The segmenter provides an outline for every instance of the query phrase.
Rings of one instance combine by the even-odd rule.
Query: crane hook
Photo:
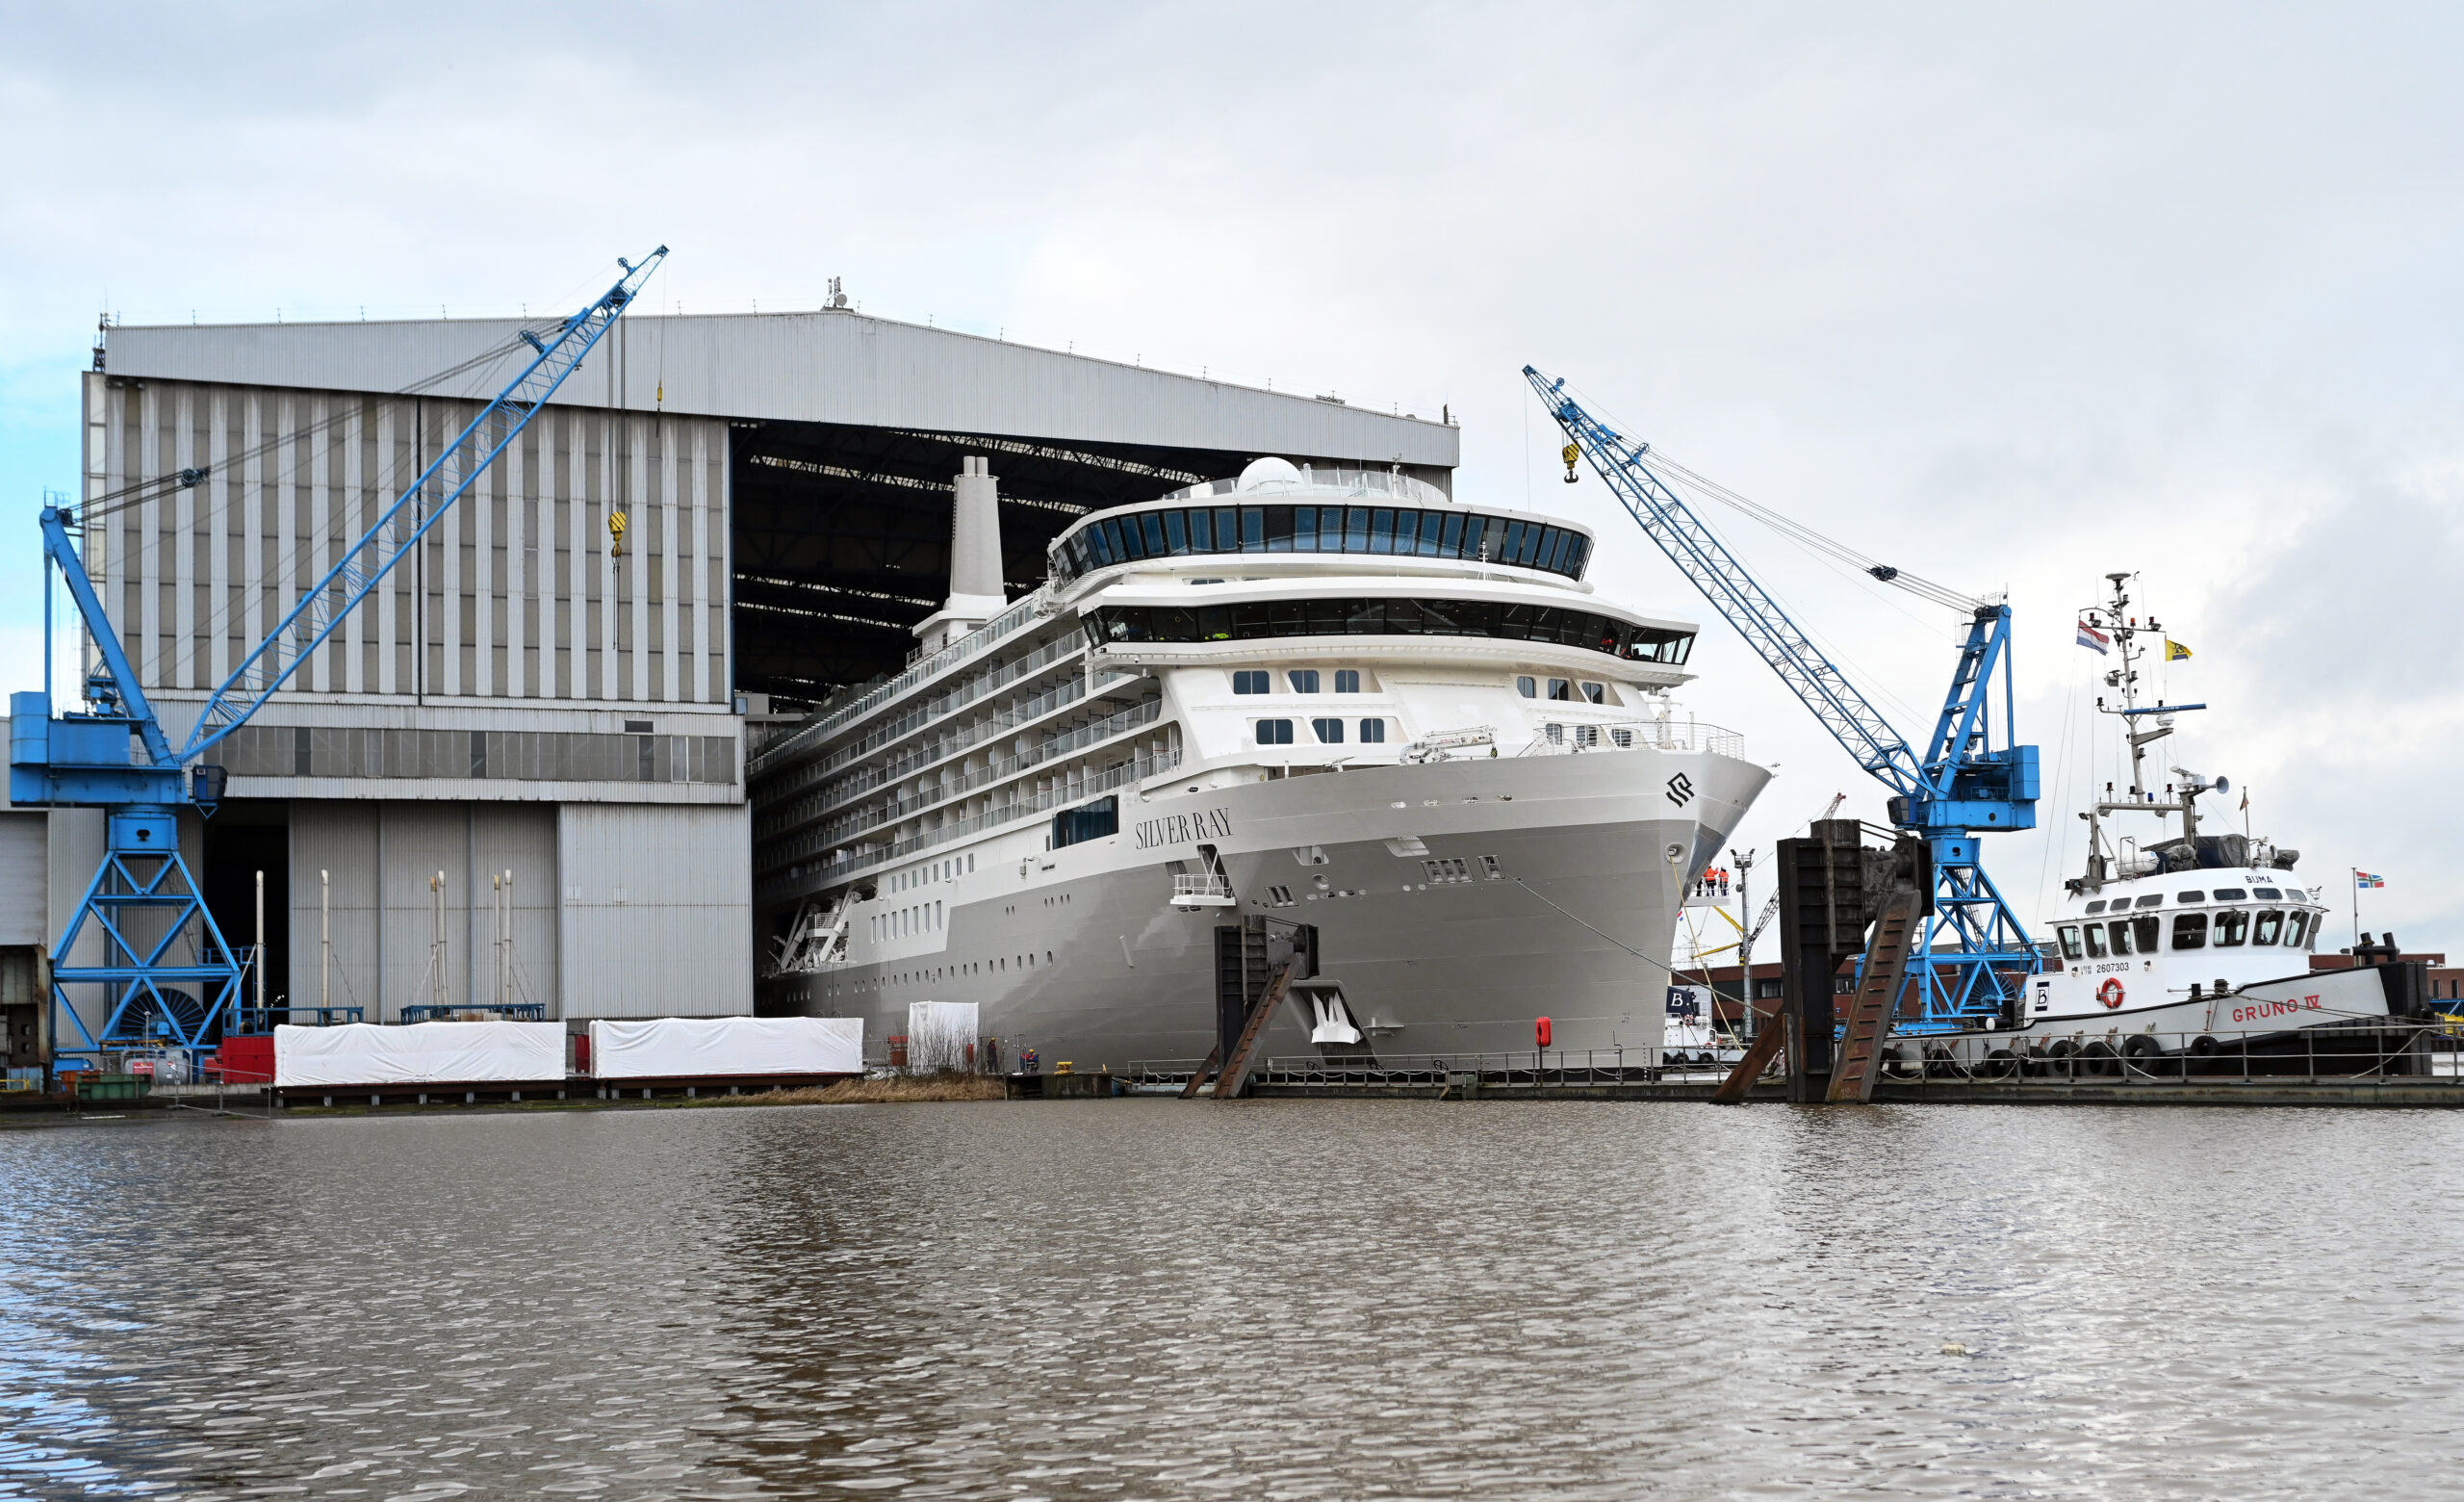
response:
[[[1573,484],[1578,481],[1576,466],[1580,452],[1577,444],[1569,442],[1561,450],[1561,458],[1566,467],[1565,483]]]
[[[611,557],[622,557],[622,545],[628,525],[626,513],[621,510],[613,510],[608,516],[607,525],[611,539],[609,554]]]

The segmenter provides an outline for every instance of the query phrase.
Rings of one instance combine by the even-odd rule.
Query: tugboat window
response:
[[[2263,900],[2281,900],[2282,894],[2278,889],[2261,887],[2254,890],[2256,897]]]
[[[2132,952],[2130,938],[2130,923],[2126,920],[2118,920],[2107,925],[2113,954],[2117,956],[2129,956]]]
[[[2173,924],[2172,947],[2177,950],[2198,949],[2206,945],[2208,919],[2204,912],[2176,915]]]
[[[2079,927],[2075,926],[2063,926],[2059,931],[2062,949],[2066,959],[2076,960],[2083,958],[2083,952]]]
[[[2313,917],[2304,911],[2295,911],[2289,918],[2284,944],[2289,946],[2306,947],[2305,939],[2313,935]]]
[[[2180,904],[2191,905],[2201,903],[2207,900],[2206,893],[2197,891],[2177,893],[2176,899]]]
[[[1338,693],[1360,693],[1360,673],[1356,670],[1336,670],[1335,675],[1334,691]]]
[[[2278,910],[2264,910],[2257,915],[2252,939],[2253,945],[2270,946],[2277,944],[2282,929],[2284,914]]]
[[[2153,954],[2159,951],[2162,935],[2162,919],[2152,915],[2133,919],[2134,932],[2138,952],[2144,954]]]
[[[2214,943],[2218,947],[2243,946],[2246,940],[2250,915],[2246,910],[2228,910],[2216,915],[2213,933]]]
[[[2092,916],[2099,914],[2105,911],[2107,904],[2102,900],[2089,902],[2084,910],[2086,915]]]
[[[2212,899],[2217,902],[2240,901],[2248,900],[2248,892],[2244,889],[2216,889],[2212,894]]]

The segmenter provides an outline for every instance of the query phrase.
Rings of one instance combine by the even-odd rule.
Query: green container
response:
[[[129,1101],[141,1098],[150,1090],[151,1076],[129,1074],[91,1074],[85,1076],[79,1090],[81,1099],[96,1101]]]

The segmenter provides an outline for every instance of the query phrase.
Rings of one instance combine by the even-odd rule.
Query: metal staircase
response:
[[[1883,1050],[1907,982],[1912,945],[1922,934],[1923,895],[1912,883],[1896,879],[1880,906],[1836,1051],[1826,1101],[1870,1103],[1880,1068]]]

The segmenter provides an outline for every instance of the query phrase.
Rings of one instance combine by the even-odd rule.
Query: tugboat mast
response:
[[[2185,782],[2166,785],[2164,799],[2158,799],[2143,766],[2148,746],[2173,734],[2175,713],[2204,709],[2204,704],[2142,706],[2138,700],[2139,662],[2147,650],[2136,640],[2143,633],[2162,635],[2163,628],[2152,616],[2143,626],[2128,613],[2127,572],[2108,573],[2112,592],[2105,605],[2089,607],[2082,614],[2086,624],[2112,636],[2120,664],[2104,675],[2105,686],[2118,692],[2120,702],[2118,708],[2099,695],[2097,712],[2120,718],[2131,750],[2128,798],[2116,797],[2108,784],[2108,795],[2084,816],[2092,829],[2085,875],[2075,886],[2092,891],[2118,877],[2135,876],[2145,872],[2118,868],[2118,861],[2106,852],[2102,830],[2103,816],[2119,812],[2182,816],[2182,840],[2194,840],[2198,829],[2194,798],[2213,785],[2174,767]],[[2151,720],[2154,728],[2141,728]]]

